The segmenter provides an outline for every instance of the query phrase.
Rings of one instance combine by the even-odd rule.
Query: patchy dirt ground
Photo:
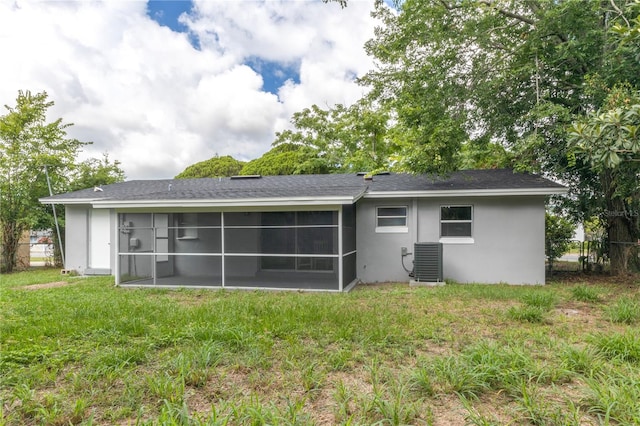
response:
[[[25,290],[34,290],[51,288],[67,286],[72,284],[72,283],[64,281],[56,281],[58,282],[53,282],[23,286],[16,289]]]

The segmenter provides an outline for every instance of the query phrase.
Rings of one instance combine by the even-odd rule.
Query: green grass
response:
[[[114,287],[112,279],[61,276],[58,269],[0,275],[0,412],[2,425],[132,424],[153,425],[281,424],[286,425],[341,424],[563,424],[639,424],[640,346],[635,315],[640,286],[610,283],[553,284],[542,287],[449,284],[438,288],[411,288],[407,285],[361,286],[348,294],[320,294],[287,292],[126,289]],[[30,285],[64,281],[70,285],[29,290]]]
[[[579,286],[573,287],[571,291],[573,296],[577,301],[595,303],[600,301],[600,293],[597,288],[581,285]]]
[[[622,297],[617,300],[615,304],[608,306],[606,310],[611,321],[615,323],[634,324],[640,321],[640,303],[628,297]]]

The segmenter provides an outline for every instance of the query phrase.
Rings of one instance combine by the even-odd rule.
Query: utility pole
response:
[[[61,256],[63,264],[63,269],[66,269],[65,253],[64,251],[63,242],[61,237],[59,225],[56,212],[55,203],[52,203],[53,214],[55,223],[58,240],[60,246]],[[47,165],[44,165],[45,176],[46,176],[48,188],[50,196],[53,196]]]

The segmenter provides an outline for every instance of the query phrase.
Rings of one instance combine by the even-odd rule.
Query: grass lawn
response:
[[[464,285],[451,284],[434,288],[410,288],[405,283],[358,287],[348,295],[284,292],[131,289],[115,288],[111,278],[62,277],[56,269],[0,275],[0,425],[132,424],[219,425],[236,424],[310,425],[314,424],[541,425],[640,424],[640,282],[636,277],[620,283],[613,280],[556,282],[546,286]]]

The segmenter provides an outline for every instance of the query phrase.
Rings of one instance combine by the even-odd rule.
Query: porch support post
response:
[[[225,215],[224,211],[220,211],[221,218],[220,216],[221,224],[221,287],[224,288],[226,279],[225,272],[225,230],[224,219]]]
[[[344,283],[343,282],[343,221],[343,209],[341,204],[338,208],[338,247],[339,251],[338,264],[338,271],[339,291],[342,292]]]
[[[112,250],[115,250],[115,256],[114,261],[115,269],[114,273],[115,277],[115,281],[114,285],[119,287],[120,283],[120,237],[121,239],[120,230],[120,214],[122,214],[115,209],[115,235],[113,239],[115,247],[112,247]]]

